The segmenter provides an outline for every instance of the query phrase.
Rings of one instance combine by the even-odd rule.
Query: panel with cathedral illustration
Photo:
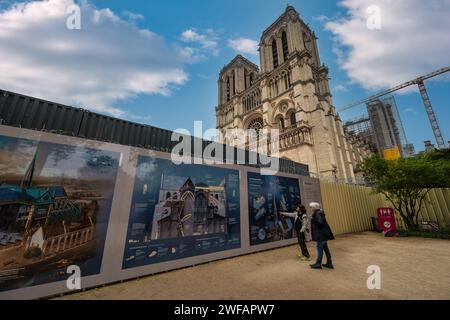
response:
[[[123,264],[123,268],[128,268],[236,248],[240,248],[240,216],[239,171],[235,170],[202,165],[186,164],[176,165],[170,160],[141,156],[138,160]]]

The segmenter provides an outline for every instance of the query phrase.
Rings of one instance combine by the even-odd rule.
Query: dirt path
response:
[[[297,256],[298,250],[296,245],[173,271],[62,297],[60,299],[450,299],[450,240],[414,238],[384,238],[377,233],[363,233],[340,236],[329,244],[334,258],[335,270],[310,270],[308,262],[301,262]],[[369,275],[365,271],[369,265],[378,265],[381,269],[381,290],[367,290],[366,281]],[[314,243],[309,243],[309,250],[315,257]]]

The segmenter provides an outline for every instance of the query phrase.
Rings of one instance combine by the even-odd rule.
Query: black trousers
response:
[[[303,256],[308,257],[310,257],[310,255],[307,248],[306,244],[306,240],[305,235],[303,232],[297,232],[297,236],[298,242],[299,245]]]

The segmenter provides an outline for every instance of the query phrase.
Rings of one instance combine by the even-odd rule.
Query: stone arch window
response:
[[[282,76],[284,83],[285,90],[289,89],[290,87],[290,81],[288,76],[288,72],[284,72],[283,71]]]
[[[166,195],[166,199],[169,199],[171,197],[171,193],[169,192],[167,192]]]
[[[249,77],[250,86],[252,86],[253,85],[254,77],[253,73],[251,73]]]
[[[232,95],[235,95],[236,91],[235,89],[236,87],[235,74],[235,70],[233,70],[232,77]]]
[[[181,200],[185,201],[188,200],[193,200],[194,198],[194,196],[192,192],[190,191],[186,191],[188,192],[184,192],[181,197]]]
[[[279,119],[279,128],[280,130],[284,130],[285,129],[285,125],[284,118],[281,116]]]
[[[279,64],[278,63],[278,57],[277,48],[276,39],[273,39],[271,46],[272,48],[273,67],[276,68],[277,68]]]
[[[246,89],[250,86],[247,76],[248,74],[247,69],[244,69],[244,88]]]
[[[290,123],[291,127],[295,128],[296,126],[296,119],[295,112],[292,112],[289,117],[290,121]]]
[[[230,101],[231,94],[230,79],[227,75],[226,80],[226,101]]]
[[[274,97],[278,96],[279,92],[280,92],[279,89],[279,79],[280,78],[276,77],[273,79],[272,86],[272,97]]]
[[[249,131],[247,139],[248,139],[248,143],[253,145],[255,142],[256,144],[259,139],[260,133],[263,127],[263,122],[262,118],[258,117],[250,121],[250,122],[248,126]],[[251,130],[254,130],[255,133],[251,132]],[[256,136],[253,135],[256,133]]]
[[[287,57],[289,53],[288,43],[287,40],[287,36],[285,31],[283,31],[282,33],[281,40],[282,38],[282,42],[283,60],[286,61],[287,59]]]
[[[258,132],[260,130],[263,128],[263,122],[262,118],[258,117],[249,122],[248,129],[252,129]]]
[[[274,96],[273,89],[273,82],[271,79],[269,82],[269,96],[272,98]]]

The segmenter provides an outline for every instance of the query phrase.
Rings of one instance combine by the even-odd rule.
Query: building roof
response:
[[[21,188],[21,187],[17,185],[4,184],[0,186],[0,202],[27,202],[40,204],[51,203],[54,197],[58,197],[67,196],[64,188],[60,186],[42,187]],[[49,195],[46,198],[45,195]]]
[[[47,188],[50,194],[54,197],[66,197],[67,195],[65,190],[64,187],[60,186],[52,186]]]
[[[25,192],[22,192],[14,188],[10,188],[10,186],[8,185],[4,185],[0,186],[0,203],[3,202],[32,202],[33,198]]]
[[[219,74],[219,76],[220,76],[230,68],[234,65],[240,62],[241,63],[242,63],[253,69],[254,69],[255,72],[259,72],[259,67],[255,64],[240,54],[239,54],[234,58],[227,64],[222,68]]]
[[[191,179],[192,178],[188,178],[179,190],[179,191],[192,190],[195,188],[194,184]]]
[[[202,182],[198,182],[195,186],[195,187],[200,188],[207,188],[209,187],[206,183]]]
[[[287,17],[290,12],[298,16],[298,13],[293,6],[289,5],[286,8],[286,9],[270,26],[264,30],[261,37],[262,40],[267,33],[268,33],[276,26],[286,17]]]

